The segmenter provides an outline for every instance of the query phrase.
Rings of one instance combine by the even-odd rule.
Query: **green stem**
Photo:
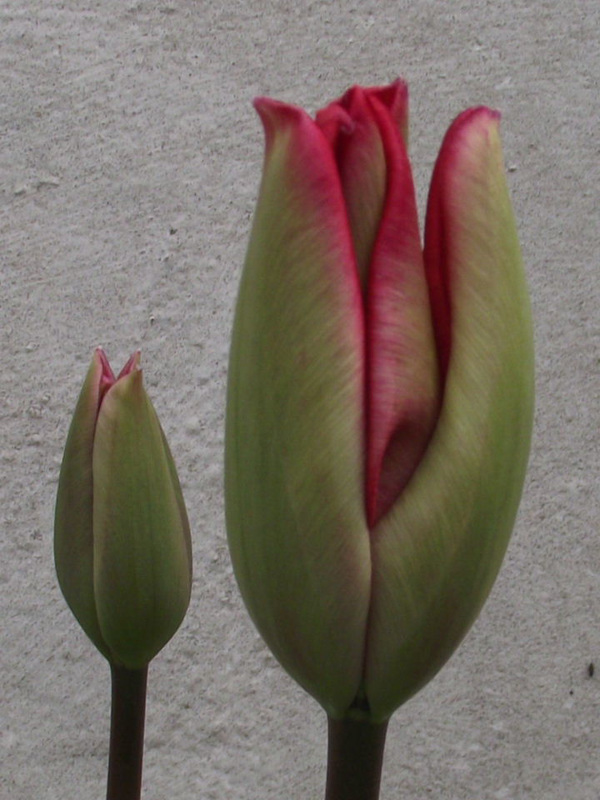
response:
[[[111,664],[112,694],[111,723],[107,791],[107,800],[140,800],[142,771],[146,694],[147,676],[148,668],[131,670]]]
[[[325,800],[378,800],[387,725],[387,721],[382,723],[371,723],[365,720],[346,719],[338,720],[328,718],[328,758],[326,791]]]

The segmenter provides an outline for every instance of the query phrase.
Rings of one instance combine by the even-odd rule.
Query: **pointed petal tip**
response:
[[[355,84],[348,89],[343,97],[349,97],[355,93],[359,92],[378,97],[386,105],[390,107],[396,103],[407,101],[409,93],[408,84],[404,79],[398,77],[388,84],[366,87]]]
[[[409,91],[407,82],[400,78],[398,78],[387,86],[373,88],[369,90],[369,94],[387,108],[389,113],[395,122],[406,145],[408,145],[409,131]]]
[[[254,99],[253,104],[261,120],[265,135],[266,150],[270,150],[276,135],[287,128],[299,129],[307,123],[311,126],[315,125],[309,115],[300,107],[263,96],[260,96]]]
[[[261,118],[262,119],[273,109],[282,104],[281,102],[265,96],[257,96],[253,101],[253,106]]]
[[[466,136],[471,132],[487,130],[498,128],[501,118],[501,114],[499,111],[486,106],[475,106],[467,109],[457,116],[451,124],[445,138],[445,142],[449,139],[454,141],[456,137]]]
[[[357,85],[351,86],[342,96],[339,100],[335,101],[317,114],[317,122],[333,107],[347,109],[353,117],[359,109],[366,107],[374,100],[384,106],[398,127],[406,143],[408,135],[408,119],[409,97],[408,84],[402,78],[398,78],[389,84],[380,86],[364,87]]]
[[[93,356],[93,361],[101,366],[103,374],[107,375],[112,375],[112,369],[105,351],[101,346],[95,348]]]
[[[139,348],[134,351],[125,364],[116,378],[115,376],[103,346],[97,346],[94,350],[93,361],[100,364],[102,371],[102,377],[113,382],[127,374],[136,370],[140,369],[141,351]]]
[[[501,112],[488,106],[482,105],[467,108],[457,116],[454,122],[465,121],[476,117],[483,119],[499,120],[501,117]]]
[[[403,79],[399,77],[387,85],[379,87],[373,87],[369,92],[375,95],[391,109],[408,103],[409,95],[408,83]]]
[[[302,117],[308,116],[305,111],[298,106],[264,96],[258,96],[253,101],[253,105],[264,125],[271,124],[281,124],[287,121],[292,121]]]
[[[140,363],[141,357],[141,349],[136,349],[123,367],[118,376],[117,380],[133,372],[141,371]]]

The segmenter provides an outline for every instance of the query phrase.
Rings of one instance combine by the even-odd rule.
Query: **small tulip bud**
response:
[[[95,352],[77,404],[69,432],[60,474],[55,517],[55,562],[59,583],[68,605],[93,643],[112,664],[132,669],[144,668],[175,633],[187,610],[191,588],[191,541],[188,521],[181,489],[169,448],[155,412],[143,386],[139,352],[135,352],[116,379],[104,353],[99,347]]]

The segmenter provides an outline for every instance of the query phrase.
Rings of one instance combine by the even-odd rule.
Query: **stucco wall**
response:
[[[0,306],[1,310],[0,569],[1,668],[0,795],[8,800],[77,800],[104,796],[109,704],[109,669],[73,620],[56,584],[52,556],[53,507],[61,455],[73,407],[94,346],[102,343],[116,367],[141,346],[145,379],[176,458],[193,528],[195,575],[191,607],[181,631],[151,666],[144,780],[146,800],[306,799],[323,796],[326,718],[318,706],[285,675],[258,637],[241,603],[228,556],[223,517],[222,474],[224,392],[232,312],[261,171],[263,140],[250,100],[261,93],[316,109],[354,83],[382,83],[402,74],[411,86],[411,152],[422,208],[437,147],[450,120],[467,105],[486,103],[502,110],[504,147],[535,313],[537,354],[537,413],[530,469],[519,518],[502,572],[485,609],[461,648],[437,678],[393,717],[388,737],[381,798],[455,800],[599,800],[600,682],[587,668],[600,663],[599,408],[599,164],[600,6],[591,0],[491,3],[380,0],[284,3],[237,0],[228,3],[163,0],[42,3],[34,0],[0,2]]]

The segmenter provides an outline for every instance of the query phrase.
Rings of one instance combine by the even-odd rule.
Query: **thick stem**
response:
[[[373,723],[363,720],[347,719],[337,720],[328,718],[328,758],[326,791],[325,800],[378,800],[387,725],[387,721],[382,723]]]
[[[107,792],[107,800],[140,800],[142,771],[146,694],[147,676],[148,668],[131,670],[111,664],[112,692],[111,724]]]

